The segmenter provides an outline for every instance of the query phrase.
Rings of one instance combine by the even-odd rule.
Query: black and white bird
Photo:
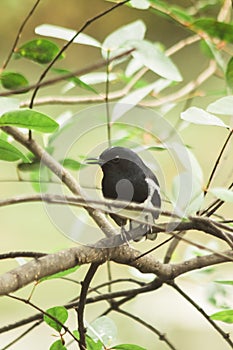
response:
[[[146,223],[144,224],[139,224],[130,219],[130,230],[134,229],[137,225],[136,234],[132,238],[137,241],[144,236],[150,239],[155,239],[156,235],[152,233],[152,230],[150,225],[154,220],[158,218],[161,205],[160,190],[159,183],[154,173],[150,170],[136,153],[130,149],[122,147],[111,147],[102,152],[99,158],[87,158],[87,164],[96,164],[100,165],[103,173],[102,184],[102,192],[104,197],[108,199],[119,200],[123,200],[128,202],[143,203],[145,208],[153,208],[158,210],[154,210],[152,214],[146,212],[140,214],[140,219]],[[111,213],[110,216],[123,230],[128,220],[120,216],[115,213]]]

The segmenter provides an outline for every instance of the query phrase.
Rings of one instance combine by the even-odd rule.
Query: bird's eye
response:
[[[119,163],[120,158],[118,157],[120,156],[116,156],[116,157],[112,159],[112,162],[116,164]]]

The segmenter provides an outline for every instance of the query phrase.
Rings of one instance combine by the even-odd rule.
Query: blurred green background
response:
[[[164,287],[156,292],[140,296],[127,305],[128,310],[145,319],[163,333],[180,349],[194,350],[206,347],[216,350],[229,348],[220,337],[196,311],[175,292],[168,287]],[[33,251],[52,252],[72,246],[76,244],[61,234],[50,220],[43,206],[39,203],[28,204],[1,208],[0,216],[1,222],[1,252],[18,251]],[[187,31],[164,18],[147,11],[132,9],[125,7],[120,8],[92,24],[85,32],[102,42],[107,35],[121,26],[140,18],[147,24],[147,39],[160,42],[167,48],[188,35]],[[97,0],[84,1],[72,0],[43,0],[28,23],[20,41],[22,43],[34,37],[34,27],[46,23],[67,27],[76,30],[80,28],[85,21],[112,4]],[[182,136],[184,143],[191,146],[204,171],[206,181],[219,150],[225,139],[227,132],[222,128],[193,126],[184,130]],[[35,1],[1,0],[0,17],[0,61],[4,61],[13,43],[17,30]],[[194,272],[191,279],[187,276],[180,278],[180,284],[209,314],[216,310],[207,301],[214,279],[230,278],[231,272],[224,268],[219,268],[211,274]],[[136,343],[150,350],[162,350],[168,348],[150,332],[123,316],[111,314],[111,318],[117,322],[118,330],[118,343]],[[77,293],[78,289],[77,285],[56,280],[43,283],[37,287],[33,297],[34,302],[44,308],[60,304],[73,298]],[[176,54],[173,59],[184,76],[184,84],[195,78],[207,66],[207,58],[201,53],[198,42]],[[34,193],[30,184],[17,182],[16,164],[6,164],[1,162],[0,184],[1,198],[8,198],[17,194]],[[79,45],[74,45],[68,50],[63,66],[72,70],[84,67],[101,58],[99,50]],[[0,304],[0,326],[11,323],[35,313],[30,307],[1,297]],[[46,349],[53,342],[52,331],[43,325],[14,345],[10,349]],[[25,72],[31,82],[37,81],[41,69],[36,65],[22,60],[10,62],[9,69]],[[86,106],[53,106],[37,107],[55,118],[67,109],[75,113]],[[88,307],[86,317],[89,322],[106,309],[106,303]],[[216,76],[202,87],[209,91],[219,91],[224,84]],[[167,175],[168,187],[173,175],[169,173],[169,159],[159,153],[158,161]],[[131,276],[129,269],[123,266],[113,266],[113,274],[114,278]],[[175,124],[185,103],[181,102],[166,117]],[[49,88],[42,89],[39,95],[59,95],[62,86],[57,85]],[[2,346],[6,344],[25,328],[21,328],[0,337]],[[0,272],[2,273],[17,266],[18,262],[14,261],[0,261]],[[192,104],[204,107],[217,96],[195,98]],[[105,280],[107,273],[106,267],[102,267],[97,274],[97,282]],[[81,282],[87,268],[83,266],[74,276]],[[209,237],[204,239],[200,234],[195,233],[191,238],[196,239],[205,244],[209,242]],[[28,286],[18,293],[25,297],[30,293],[32,286]],[[139,249],[151,248],[151,241],[138,244]],[[181,255],[176,257],[178,262],[184,256],[187,246],[182,243]],[[222,211],[226,216],[231,214],[230,206],[225,206]],[[83,144],[80,153],[84,154],[91,146]],[[222,169],[216,183],[222,186]],[[172,3],[186,6],[187,1],[173,1]],[[23,100],[30,98],[30,93],[19,97]],[[162,257],[162,252],[157,251],[155,256]],[[230,331],[230,327],[223,326],[226,330]],[[60,46],[62,41],[55,40]],[[93,147],[96,140],[91,140]]]

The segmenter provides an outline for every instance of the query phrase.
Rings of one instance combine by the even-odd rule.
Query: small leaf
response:
[[[117,345],[112,348],[112,349],[119,350],[148,350],[145,348],[137,345],[131,344],[119,344],[121,345]]]
[[[86,342],[87,350],[101,350],[103,349],[103,345],[100,340],[96,340],[98,341],[93,340],[90,336],[86,335],[85,340],[86,338]],[[78,331],[76,329],[74,332],[73,330],[73,335],[75,336],[77,340],[80,340],[80,336]]]
[[[4,114],[0,117],[0,126],[13,126],[30,129],[35,130],[46,133],[49,133],[54,131],[59,127],[58,123],[46,115],[31,109],[24,109],[20,110],[10,111]]]
[[[22,153],[15,147],[9,143],[5,141],[0,139],[0,159],[6,161],[16,161],[20,159],[27,160],[26,156]]]
[[[217,283],[227,285],[232,285],[233,287],[233,281],[231,280],[227,280],[223,281],[219,280],[214,282]]]
[[[105,83],[107,80],[107,74],[104,72],[97,72],[93,73],[89,73],[85,75],[81,76],[80,77],[81,81],[87,84],[94,84]],[[118,78],[117,74],[113,73],[110,73],[108,76],[108,81],[113,81],[117,79]]]
[[[127,77],[131,77],[133,75],[144,66],[142,62],[134,58],[132,58],[129,63],[125,71],[125,76]]]
[[[44,39],[35,39],[33,40],[28,42],[23,45],[15,51],[17,55],[16,57],[23,57],[31,60],[41,64],[46,64],[51,62],[56,56],[60,50],[58,46],[54,43],[48,40]]]
[[[172,148],[174,149],[179,160],[185,170],[174,177],[172,185],[172,200],[174,208],[177,214],[181,216],[186,216],[191,215],[197,212],[200,208],[202,204],[204,199],[203,190],[203,174],[202,170],[198,161],[194,155],[190,150],[186,149],[184,154],[184,148],[179,149],[179,144],[171,144]]]
[[[94,89],[94,88],[87,84],[77,77],[75,76],[71,77],[66,79],[71,82],[72,82],[74,86],[78,86],[85,89],[86,90],[91,91],[97,94],[99,93]],[[65,69],[56,68],[52,70],[60,74],[65,74],[70,73],[70,71]]]
[[[124,114],[131,109],[136,105],[146,96],[153,90],[157,83],[157,82],[150,84],[145,87],[136,90],[130,93],[126,96],[119,100],[114,107],[112,114],[112,121],[116,121],[118,119]]]
[[[219,22],[211,18],[202,18],[193,22],[192,26],[197,29],[201,30],[208,34],[210,37],[217,38],[224,41],[229,42],[233,42],[233,25],[231,24],[226,23],[222,22]]]
[[[182,119],[191,123],[203,125],[218,126],[228,128],[228,127],[222,120],[215,116],[211,114],[200,108],[194,107],[190,107],[185,111],[181,113],[181,119]]]
[[[134,8],[141,9],[145,10],[143,9],[148,9],[150,6],[150,1],[146,0],[132,0],[128,3]]]
[[[72,268],[56,273],[50,276],[47,276],[40,279],[39,281],[42,282],[46,280],[48,280],[60,278],[64,277],[73,273],[79,269],[80,268],[79,264],[78,266],[76,266]]]
[[[233,104],[233,96],[227,96],[222,98],[221,98],[212,103],[208,105],[207,110],[209,112],[217,114],[228,115],[232,116]]]
[[[48,24],[44,24],[37,27],[36,26],[35,33],[37,34],[65,40],[69,42],[76,33],[76,31],[63,27]],[[81,33],[74,39],[73,43],[82,44],[97,47],[101,47],[101,44],[95,39],[88,35]]]
[[[99,339],[97,342],[92,339],[92,338],[87,335],[86,338],[86,340],[87,350],[101,350],[103,349],[103,345]]]
[[[60,332],[62,328],[62,325],[60,324],[64,324],[68,318],[68,313],[65,307],[61,306],[56,306],[58,307],[49,308],[51,309],[46,310],[46,313],[50,315],[60,322],[61,323],[58,323],[47,315],[44,315],[44,320],[49,326],[53,328],[57,331]]]
[[[200,41],[200,46],[205,55],[212,59],[214,58],[219,67],[224,71],[225,71],[225,63],[223,58],[219,49],[211,40],[207,39]]]
[[[148,146],[144,148],[144,149],[152,151],[163,151],[167,149],[165,146],[166,145],[161,144],[160,145],[154,146]]]
[[[67,349],[63,344],[61,340],[60,339],[56,341],[50,346],[49,350],[67,350]]]
[[[110,345],[115,341],[117,333],[117,329],[115,324],[110,318],[106,316],[102,316],[93,321],[89,326],[87,331],[87,335],[96,341],[100,339],[104,344],[106,346]]]
[[[2,86],[6,89],[11,90],[23,88],[27,87],[29,84],[28,80],[21,74],[19,73],[5,71],[1,73],[0,78]],[[26,92],[29,90],[25,90],[22,92]]]
[[[127,25],[123,26],[110,34],[111,35],[107,36],[102,45],[102,54],[104,58],[107,58],[107,53],[108,51],[113,52],[114,56],[121,53],[121,52],[125,51],[124,44],[132,40],[142,40],[144,37],[146,31],[146,27],[143,21],[139,20],[136,21],[131,23]]]
[[[41,163],[39,160],[34,160],[36,161],[28,162],[24,162],[17,165],[18,170],[24,172],[26,172],[39,171]]]
[[[140,40],[130,41],[130,47],[135,48],[135,51],[132,52],[132,56],[135,58],[145,66],[157,74],[169,80],[176,81],[182,81],[182,77],[179,71],[172,61],[161,49],[160,45],[153,44],[148,41],[144,40],[138,41]]]
[[[225,202],[229,202],[233,203],[233,191],[229,189],[224,188],[220,188],[220,187],[218,188],[214,188],[209,191],[210,192],[213,194],[219,199]]]
[[[67,158],[66,158],[63,160],[59,162],[66,168],[72,170],[76,170],[76,171],[81,169],[81,168],[85,166],[85,165],[73,159]]]
[[[221,321],[227,323],[233,323],[233,310],[225,310],[223,311],[222,311],[215,313],[210,316],[211,319]]]
[[[231,58],[228,63],[227,65],[226,74],[225,72],[226,78],[226,80],[228,85],[232,90],[233,88],[233,58]]]

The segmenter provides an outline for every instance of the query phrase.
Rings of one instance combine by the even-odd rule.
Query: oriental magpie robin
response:
[[[151,214],[149,212],[140,214],[140,219],[148,223],[142,224],[137,223],[131,219],[130,222],[130,231],[135,232],[132,237],[134,241],[138,241],[144,236],[150,239],[155,239],[156,235],[152,233],[152,229],[149,223],[153,223],[153,220],[158,218],[161,205],[160,193],[158,180],[152,171],[147,167],[139,156],[135,152],[130,149],[122,147],[111,147],[102,152],[99,158],[88,158],[86,163],[91,164],[96,164],[100,165],[103,173],[102,184],[102,191],[104,198],[122,200],[129,202],[144,203],[146,208],[150,208],[159,209]],[[127,219],[111,212],[110,217],[123,229],[127,222]]]

